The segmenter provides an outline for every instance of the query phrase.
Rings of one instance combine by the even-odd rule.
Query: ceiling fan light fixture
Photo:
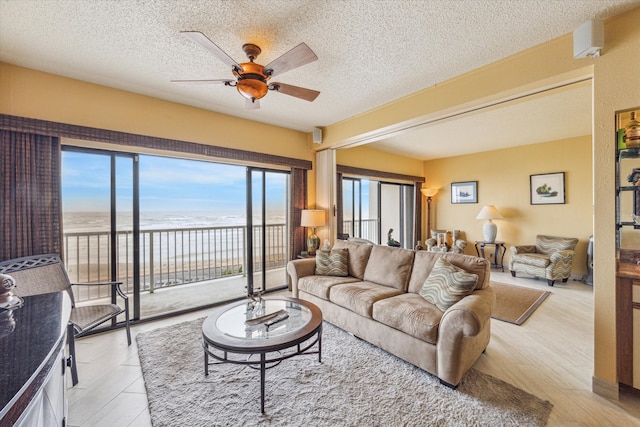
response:
[[[253,79],[243,79],[238,81],[236,87],[239,93],[246,98],[252,100],[260,99],[264,97],[268,92],[268,88],[266,83],[259,80]]]
[[[267,94],[268,90],[267,82],[268,78],[264,73],[264,68],[262,65],[251,62],[239,64],[242,66],[243,71],[239,73],[234,73],[238,78],[236,88],[241,95],[250,100],[261,99]]]

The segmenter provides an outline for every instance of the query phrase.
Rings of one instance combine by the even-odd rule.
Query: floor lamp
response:
[[[439,189],[430,189],[426,188],[428,189],[421,189],[421,191],[426,198],[427,202],[427,236],[430,236],[431,230],[431,206],[432,198],[437,194],[438,190]]]

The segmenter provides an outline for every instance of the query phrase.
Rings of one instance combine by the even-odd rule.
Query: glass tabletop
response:
[[[312,314],[310,309],[298,303],[291,301],[272,299],[264,299],[255,306],[250,302],[244,303],[230,308],[219,316],[216,322],[216,327],[220,333],[230,337],[245,339],[263,340],[275,337],[295,331],[303,327],[310,321]],[[283,309],[288,314],[287,318],[271,325],[260,323],[256,325],[248,325],[246,321],[277,312]]]

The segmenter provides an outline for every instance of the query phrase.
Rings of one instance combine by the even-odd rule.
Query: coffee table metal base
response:
[[[205,376],[209,376],[209,366],[226,363],[244,365],[260,371],[260,380],[261,412],[264,413],[265,401],[265,384],[266,370],[279,365],[282,361],[295,356],[303,355],[318,354],[318,362],[321,363],[322,345],[322,316],[320,310],[306,301],[301,303],[307,307],[311,305],[314,314],[307,326],[297,333],[292,333],[290,337],[277,340],[275,343],[264,343],[260,345],[230,345],[229,341],[220,337],[215,338],[208,335],[203,328],[204,367]],[[215,361],[210,361],[211,357]]]

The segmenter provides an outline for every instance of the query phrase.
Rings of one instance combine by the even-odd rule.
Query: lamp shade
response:
[[[438,192],[440,190],[436,189],[425,188],[420,190],[425,197],[431,197],[435,196]]]
[[[494,205],[485,205],[481,210],[475,219],[480,220],[481,220],[503,219],[503,217],[500,213],[495,207]]]
[[[324,226],[326,222],[325,214],[325,210],[302,210],[301,215],[301,226],[306,227],[317,227]]]
[[[496,224],[492,223],[492,219],[502,219],[503,217],[497,209],[492,205],[485,205],[481,210],[475,219],[482,220],[488,220],[483,226],[483,231],[484,241],[488,243],[494,243],[497,235],[497,228]]]

